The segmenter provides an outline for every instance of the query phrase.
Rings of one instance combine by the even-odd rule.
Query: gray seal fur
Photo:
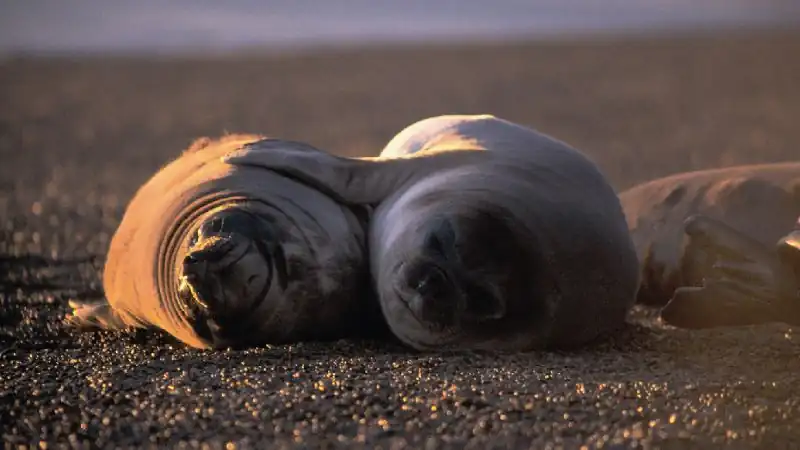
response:
[[[710,268],[696,267],[698,262],[685,257],[688,240],[684,229],[686,220],[695,215],[702,215],[719,221],[771,248],[792,226],[800,213],[800,162],[785,162],[767,164],[745,165],[680,173],[642,183],[621,193],[620,198],[641,265],[641,286],[636,301],[647,305],[662,306],[670,300],[676,288],[683,286],[700,285],[702,273],[709,273]]]
[[[103,279],[107,301],[96,304],[72,302],[73,311],[67,320],[81,329],[157,328],[165,331],[190,346],[198,348],[239,347],[345,337],[364,327],[369,282],[366,255],[366,222],[357,209],[344,206],[320,192],[274,172],[246,164],[250,158],[282,149],[305,148],[305,144],[253,135],[231,135],[217,140],[201,139],[180,156],[160,169],[138,190],[128,206],[110,244]],[[223,162],[223,156],[235,151],[241,163]]]
[[[293,176],[347,203],[376,205],[369,230],[371,273],[385,319],[398,339],[417,349],[475,349],[515,351],[578,346],[622,327],[638,286],[637,259],[616,194],[596,165],[580,152],[534,130],[488,115],[462,116],[455,115],[427,118],[407,127],[392,139],[378,158],[343,158],[321,152],[285,151],[283,155],[264,154],[257,164]]]

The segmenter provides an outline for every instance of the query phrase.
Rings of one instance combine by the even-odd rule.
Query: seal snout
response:
[[[419,320],[442,326],[450,326],[455,324],[458,319],[461,301],[460,291],[444,268],[430,262],[426,262],[413,266],[402,275],[403,281],[398,293],[409,309]]]
[[[433,266],[418,280],[416,287],[416,291],[421,295],[425,297],[439,297],[439,298],[448,296],[452,288],[447,277],[440,268]]]
[[[199,304],[205,309],[213,308],[219,301],[218,295],[214,295],[215,276],[209,273],[209,262],[202,256],[194,253],[190,253],[183,258],[181,287],[179,289],[192,300]]]
[[[416,315],[424,320],[445,326],[455,324],[457,320],[457,314],[459,307],[459,292],[442,269],[431,265],[418,281],[414,289],[415,295],[410,299],[409,306]]]
[[[186,277],[190,279],[195,280],[199,278],[203,278],[207,271],[207,263],[203,260],[192,254],[188,254],[184,259],[183,264],[183,273]]]
[[[195,243],[183,259],[181,290],[188,290],[193,300],[205,308],[216,311],[225,308],[226,314],[235,313],[237,306],[245,306],[255,301],[256,294],[263,291],[269,274],[269,268],[264,258],[250,239],[236,233],[212,234],[203,236]]]

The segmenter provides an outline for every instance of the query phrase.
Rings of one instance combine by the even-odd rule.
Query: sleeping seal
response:
[[[249,159],[284,148],[307,148],[305,144],[251,135],[232,135],[216,140],[201,139],[182,155],[163,167],[139,189],[129,204],[110,245],[103,278],[106,301],[98,304],[73,303],[73,313],[66,319],[83,329],[159,328],[195,348],[243,347],[263,344],[340,338],[366,327],[367,299],[369,280],[366,252],[366,223],[358,208],[343,206],[318,191],[268,170],[247,164]],[[220,157],[237,150],[238,163],[224,163]]]
[[[429,117],[411,125],[396,135],[377,158],[341,158],[327,153],[305,149],[263,153],[248,162],[288,174],[351,205],[377,205],[368,230],[371,272],[385,319],[398,339],[417,349],[477,349],[513,351],[581,345],[621,326],[636,293],[638,272],[636,256],[617,195],[593,162],[576,150],[539,132],[490,115],[460,116]],[[227,160],[239,164],[243,162],[233,153]]]
[[[710,270],[698,259],[686,258],[687,240],[684,234],[684,221],[694,215],[700,214],[719,221],[765,245],[772,246],[789,230],[800,213],[800,162],[739,166],[682,173],[640,184],[620,194],[620,198],[641,265],[641,285],[637,298],[640,303],[657,306],[665,305],[679,286],[699,285],[702,275]]]

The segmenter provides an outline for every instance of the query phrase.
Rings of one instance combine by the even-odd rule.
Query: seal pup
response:
[[[364,211],[342,205],[317,190],[269,170],[246,163],[252,158],[284,148],[312,148],[305,144],[253,135],[230,135],[217,140],[200,139],[189,150],[160,169],[134,194],[111,241],[102,279],[107,302],[71,304],[73,311],[66,320],[81,329],[160,328],[193,348],[239,347],[341,338],[368,328],[375,321],[362,317],[369,308],[369,270],[366,257],[366,225]],[[223,155],[236,151],[238,163],[222,162]]]
[[[368,230],[371,272],[383,314],[392,332],[403,342],[417,349],[465,349],[518,351],[547,348],[564,348],[583,344],[622,326],[627,312],[633,303],[638,282],[637,259],[616,194],[596,165],[578,150],[534,130],[491,115],[452,115],[427,118],[412,124],[395,136],[377,158],[345,158],[304,148],[262,154],[248,161],[303,181],[350,205],[376,205]],[[226,161],[241,164],[239,156],[234,153]]]
[[[800,213],[800,162],[787,162],[755,165],[746,165],[681,173],[643,183],[621,193],[620,198],[641,266],[641,285],[637,298],[638,303],[654,306],[663,306],[668,302],[676,288],[682,286],[699,285],[703,275],[711,269],[699,259],[686,257],[687,241],[684,231],[684,221],[694,215],[702,215],[722,222],[762,244],[772,246],[792,225]]]
[[[779,322],[800,326],[800,219],[796,222],[794,230],[782,238],[773,246],[767,246],[719,221],[703,215],[694,215],[685,221],[685,229],[688,239],[685,258],[692,260],[699,260],[712,267],[703,273],[701,285],[680,287],[676,289],[671,299],[661,311],[661,317],[664,322],[678,327],[694,329]]]

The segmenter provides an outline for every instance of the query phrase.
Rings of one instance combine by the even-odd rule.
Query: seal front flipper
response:
[[[795,298],[796,277],[792,272],[792,265],[786,256],[779,257],[784,240],[780,241],[776,252],[721,222],[701,215],[695,215],[685,221],[685,231],[689,238],[686,254],[689,263],[697,267],[703,267],[696,260],[704,259],[712,265],[708,273],[699,274],[703,280],[703,287],[683,287],[676,290],[671,300],[661,312],[662,319],[672,325],[685,328],[709,328],[721,326],[750,325],[771,322],[800,323],[800,299]]]
[[[785,277],[785,268],[774,251],[750,237],[717,220],[701,215],[695,215],[685,221],[685,233],[690,237],[685,256],[690,260],[705,258],[711,265],[711,272],[698,274],[698,279],[708,278],[718,280],[726,280],[737,284],[740,290],[749,291],[760,291],[766,300],[780,297],[781,279]]]
[[[65,316],[65,322],[69,325],[81,331],[98,330],[123,330],[133,327],[124,321],[120,315],[112,308],[107,301],[85,302],[70,300],[69,305],[72,311]]]
[[[728,281],[712,282],[700,287],[683,287],[676,289],[673,296],[660,313],[662,320],[667,324],[681,328],[692,329],[703,329],[728,326],[741,326],[761,324],[775,321],[775,309],[768,303],[762,301],[750,294],[737,289],[734,283]]]
[[[263,140],[253,143],[222,157],[222,161],[230,165],[253,166],[268,169],[297,180],[322,192],[343,203],[352,204],[377,204],[402,187],[439,170],[450,168],[485,160],[490,157],[489,153],[471,150],[459,151],[435,152],[395,158],[349,157],[338,156],[307,146],[298,146],[286,141]]]

